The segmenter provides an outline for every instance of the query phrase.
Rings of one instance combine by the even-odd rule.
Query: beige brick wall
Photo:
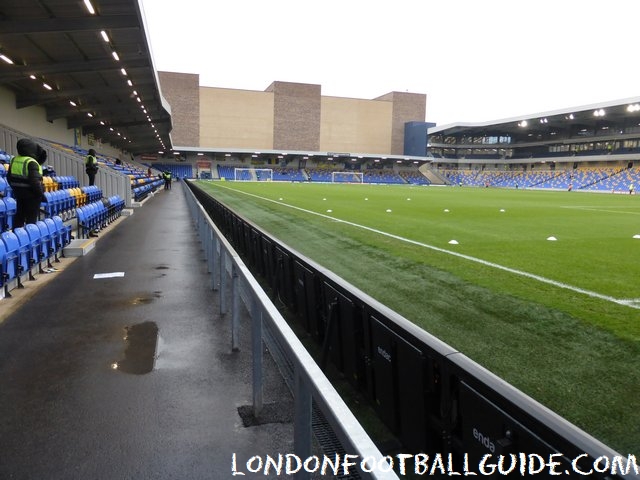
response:
[[[170,105],[173,129],[171,133],[172,141],[174,146],[200,146],[200,113],[199,74],[193,74],[166,72],[158,72],[162,95]]]
[[[172,138],[174,146],[189,146],[209,148],[231,148],[341,152],[403,155],[404,145],[404,123],[411,121],[424,121],[426,113],[426,94],[392,92],[372,100],[335,97],[321,97],[321,85],[275,81],[264,92],[206,87],[199,87],[199,75],[158,71],[163,96],[171,105],[173,125]]]
[[[273,121],[274,95],[270,92],[266,92],[205,87],[200,87],[200,146],[204,148],[255,149],[273,149]]]
[[[375,99],[378,100],[384,100],[392,102],[393,108],[392,117],[391,140],[391,155],[402,155],[404,148],[404,126],[406,122],[415,121],[419,121],[424,122],[426,115],[426,94],[422,94],[399,92],[392,92]]]
[[[392,102],[336,97],[322,97],[322,116],[319,151],[343,153],[360,153],[391,154]]]
[[[273,116],[274,120],[273,131],[273,149],[292,150],[318,151],[320,144],[321,98],[321,85],[284,82],[276,81],[267,88],[266,92],[273,92],[274,98]]]

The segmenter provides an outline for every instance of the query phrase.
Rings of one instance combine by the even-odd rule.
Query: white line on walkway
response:
[[[636,300],[620,299],[570,285],[527,272],[515,269],[481,259],[438,247],[413,240],[390,233],[320,213],[254,194],[234,189],[230,187],[221,187],[227,189],[293,209],[348,225],[411,244],[463,259],[489,267],[507,272],[543,283],[613,303],[624,306],[636,309],[640,309],[640,305]]]
[[[111,272],[109,273],[100,273],[94,274],[93,279],[99,279],[110,278],[123,277],[125,276],[125,272]]]

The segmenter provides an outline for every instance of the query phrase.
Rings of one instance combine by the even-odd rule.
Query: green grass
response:
[[[623,299],[640,299],[640,240],[632,237],[640,233],[640,196],[513,190],[386,186],[199,182],[205,190],[294,249],[321,264],[466,355],[623,454],[640,454],[640,309],[614,302]],[[530,277],[534,275],[556,283],[547,283]]]

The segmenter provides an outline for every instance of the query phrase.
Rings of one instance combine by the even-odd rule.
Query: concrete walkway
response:
[[[26,284],[29,293],[21,305],[17,297],[0,300],[5,315],[0,327],[0,479],[138,479],[231,479],[232,453],[245,460],[253,456],[292,452],[292,424],[276,423],[244,428],[237,409],[251,403],[249,331],[241,330],[241,351],[232,353],[228,318],[220,315],[217,295],[210,290],[205,260],[187,208],[181,182],[174,182],[172,190],[159,192],[108,232],[101,234],[89,255],[59,263],[60,271]],[[265,401],[288,406],[288,392],[274,366],[268,363]]]

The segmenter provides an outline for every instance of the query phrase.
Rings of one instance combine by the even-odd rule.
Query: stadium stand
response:
[[[585,167],[568,170],[526,171],[452,170],[442,170],[450,184],[464,186],[510,188],[528,188],[562,190],[576,190],[596,192],[628,192],[629,184],[637,184],[639,176],[639,167],[628,168],[613,166],[611,167]]]
[[[174,179],[190,179],[194,178],[193,168],[192,164],[156,163],[151,164],[147,163],[144,163],[145,166],[161,171],[169,171]]]

